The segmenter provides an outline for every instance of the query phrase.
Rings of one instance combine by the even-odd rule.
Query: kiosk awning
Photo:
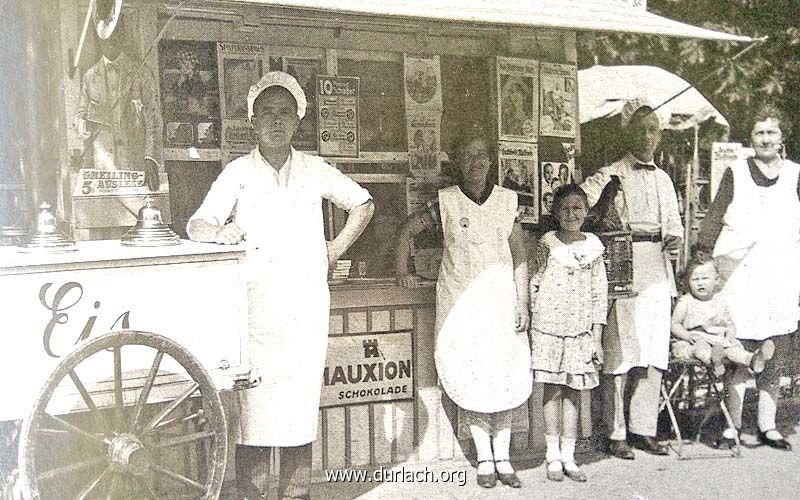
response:
[[[385,17],[469,23],[514,27],[537,27],[583,31],[622,32],[725,41],[751,42],[750,37],[715,31],[676,21],[639,9],[631,7],[619,0],[378,0],[226,0],[242,3],[258,4],[302,10],[324,12],[337,12],[356,15],[371,15]]]

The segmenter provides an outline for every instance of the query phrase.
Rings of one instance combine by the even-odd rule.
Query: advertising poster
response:
[[[539,92],[538,71],[538,61],[515,58],[498,57],[497,62],[498,124],[500,141],[513,141],[536,142],[538,134]]]
[[[417,108],[442,110],[441,72],[439,56],[423,57],[406,55],[404,59],[404,73],[406,110],[410,111]]]
[[[498,166],[498,177],[501,186],[514,190],[518,193],[520,200],[520,221],[526,223],[538,223],[538,212],[536,208],[538,196],[538,173],[537,169],[538,159],[538,149],[537,144],[513,142],[500,142],[498,150],[499,159]]]
[[[577,70],[575,66],[550,63],[541,63],[540,72],[541,92],[540,101],[541,105],[540,128],[540,135],[570,138],[576,137],[577,113]]]
[[[712,146],[710,182],[710,200],[713,200],[715,196],[724,173],[737,159],[744,155],[742,144],[738,143],[730,143],[714,142]]]
[[[359,77],[318,76],[316,86],[319,154],[325,157],[359,157]]]
[[[431,228],[420,233],[413,239],[412,252],[415,273],[424,278],[435,280],[438,276],[438,272],[442,256],[442,243],[439,231],[435,228]],[[426,204],[437,199],[439,190],[451,184],[450,179],[442,176],[433,176],[435,177],[406,178],[406,190],[407,210],[409,214],[423,210]]]
[[[540,172],[541,172],[540,191],[540,213],[543,215],[551,214],[551,210],[553,197],[553,193],[561,186],[574,182],[573,171],[574,173],[574,163],[566,162],[542,162]]]
[[[74,192],[74,196],[132,195],[143,195],[151,192],[145,184],[145,171],[121,170],[80,169]]]
[[[440,175],[440,163],[439,159],[440,143],[441,114],[439,111],[425,112],[419,112],[408,116],[407,130],[408,134],[409,164],[411,172],[418,177],[427,177]]]
[[[302,119],[294,136],[292,144],[296,149],[304,151],[316,151],[318,135],[317,126],[316,78],[321,72],[322,64],[320,59],[283,57],[281,67],[271,66],[271,70],[281,69],[287,73],[295,77],[306,95],[307,103],[306,116]]]
[[[165,41],[159,45],[160,77],[162,106],[164,129],[164,147],[169,148],[197,147],[208,148],[218,148],[220,143],[218,131],[220,115],[220,96],[218,86],[217,65],[214,64],[214,46],[210,44],[184,41]]]
[[[251,86],[256,83],[265,72],[267,68],[265,47],[260,45],[229,43],[217,43],[217,53],[220,78],[220,86],[222,121],[222,128],[221,139],[223,148],[238,148],[249,149],[255,145],[255,139],[247,115],[247,95]]]

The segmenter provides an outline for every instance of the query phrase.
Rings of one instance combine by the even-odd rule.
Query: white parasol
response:
[[[655,102],[663,103],[691,85],[682,78],[659,67],[639,65],[596,66],[578,71],[579,115],[581,124],[600,118],[619,115],[626,100],[631,99],[644,94]],[[717,123],[726,127],[730,126],[725,118],[696,88],[691,88],[668,103],[672,116],[666,129],[681,130],[691,128],[711,118]]]

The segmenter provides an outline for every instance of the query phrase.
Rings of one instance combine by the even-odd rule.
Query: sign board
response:
[[[412,348],[412,332],[410,331],[330,337],[324,373],[320,407],[325,407],[413,399],[414,378]]]
[[[713,142],[712,147],[710,187],[710,200],[713,200],[715,196],[724,173],[727,169],[732,167],[735,162],[745,155],[741,143],[733,143]]]
[[[145,171],[123,170],[80,169],[73,196],[129,195],[143,195],[151,192],[145,184]]]
[[[318,134],[319,154],[324,157],[359,157],[359,77],[318,76],[317,81],[317,92]]]

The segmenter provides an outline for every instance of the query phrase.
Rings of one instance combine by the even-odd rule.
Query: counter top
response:
[[[117,240],[100,240],[98,241],[80,241],[76,243],[77,251],[57,253],[37,252],[21,253],[16,246],[0,247],[0,274],[17,274],[21,272],[37,272],[37,268],[43,271],[54,266],[80,266],[90,262],[99,267],[116,267],[151,261],[155,264],[162,262],[179,260],[192,261],[212,259],[216,256],[223,258],[240,258],[244,256],[246,245],[219,245],[211,243],[200,243],[182,239],[180,245],[156,247],[136,247],[124,246]]]

